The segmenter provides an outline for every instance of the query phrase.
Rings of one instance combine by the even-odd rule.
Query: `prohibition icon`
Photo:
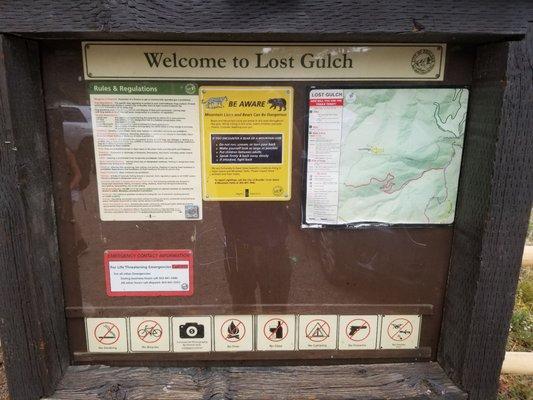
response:
[[[102,322],[95,327],[94,332],[95,337],[98,342],[104,345],[111,345],[115,343],[119,340],[120,336],[120,332],[117,326],[110,322]]]
[[[140,323],[137,328],[137,334],[140,339],[144,342],[149,343],[154,343],[160,340],[163,332],[162,327],[158,322],[151,320],[145,320]]]
[[[242,321],[235,319],[228,319],[222,324],[221,329],[221,334],[224,339],[229,342],[238,342],[244,337],[246,333],[246,329]]]
[[[283,320],[278,318],[274,318],[267,321],[264,326],[263,331],[265,337],[269,340],[274,342],[278,342],[286,338],[288,334],[289,329],[287,323]]]
[[[404,318],[398,318],[389,323],[387,330],[387,333],[390,338],[395,341],[403,341],[407,339],[411,336],[413,329],[412,323],[408,320]]]
[[[305,331],[306,337],[310,340],[314,342],[321,342],[327,339],[330,335],[330,328],[329,324],[325,321],[321,319],[314,319],[309,322],[306,327]]]
[[[359,342],[365,340],[370,334],[371,328],[370,330],[370,325],[367,320],[361,319],[355,319],[351,321],[346,325],[346,334],[351,341]]]

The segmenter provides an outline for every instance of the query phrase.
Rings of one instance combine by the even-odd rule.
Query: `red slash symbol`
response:
[[[413,327],[410,321],[403,318],[399,318],[394,320],[390,323],[388,327],[387,332],[390,338],[395,341],[403,341],[410,337],[413,331]]]
[[[137,329],[137,334],[141,340],[147,343],[154,343],[160,340],[162,336],[162,329],[161,325],[157,322],[152,320],[146,320],[140,323]]]
[[[114,324],[110,322],[102,322],[95,327],[94,331],[94,335],[98,342],[104,345],[111,345],[115,343],[119,340],[120,334],[118,327]]]

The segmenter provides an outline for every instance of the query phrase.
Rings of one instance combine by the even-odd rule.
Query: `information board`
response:
[[[291,175],[293,90],[289,87],[213,87],[205,86],[200,88],[201,112],[201,124],[203,144],[203,191],[205,200],[261,200],[288,201],[291,196]]]
[[[403,127],[406,142],[429,140],[407,114],[399,120],[394,115],[405,112],[400,103],[421,114],[425,125],[435,114],[434,100],[439,102],[444,130],[461,121],[463,109],[452,100],[455,92],[464,104],[472,74],[468,49],[457,49],[434,59],[424,54],[434,46],[426,43],[387,46],[336,44],[299,45],[253,44],[245,48],[230,46],[218,54],[219,45],[186,46],[190,53],[172,43],[89,44],[87,63],[92,75],[84,80],[81,58],[87,47],[74,42],[42,48],[50,149],[62,266],[65,274],[65,303],[71,353],[74,362],[131,362],[172,366],[179,362],[211,364],[229,361],[248,363],[291,360],[304,364],[316,360],[349,359],[358,360],[379,359],[428,360],[436,358],[453,232],[451,224],[381,227],[387,222],[373,221],[366,229],[329,229],[347,227],[334,211],[330,223],[306,223],[305,209],[311,193],[306,184],[336,184],[321,193],[332,193],[342,206],[341,173],[354,148],[369,148],[370,156],[391,155],[382,162],[396,168],[403,156],[390,131],[395,124]],[[239,77],[229,70],[189,69],[162,65],[146,68],[146,53],[176,53],[178,58],[223,57],[233,64],[233,57],[254,61],[254,48],[267,51],[260,61],[294,57],[295,68],[244,69]],[[300,58],[309,50],[320,61],[349,47],[369,49],[366,53],[353,53],[352,78],[343,78],[335,68],[296,70]],[[137,198],[148,198],[154,210],[164,209],[170,200],[180,201],[192,187],[198,202],[198,219],[193,218],[195,207],[182,209],[189,218],[177,219],[178,211],[161,215],[149,211],[144,219],[129,213]],[[375,79],[380,64],[397,74],[394,80],[419,79],[408,84],[379,82],[354,83],[344,80]],[[309,104],[309,92],[330,90],[343,92],[331,105]],[[438,131],[442,151],[450,140],[457,152],[453,164],[446,168],[448,188],[452,189],[452,165],[457,165],[461,140]],[[307,135],[327,117],[331,122],[319,129],[328,135],[340,132],[338,144]],[[124,205],[114,210],[128,214],[128,220],[101,213],[101,200]],[[365,122],[355,137],[345,136],[349,106],[365,119],[352,118],[352,129]],[[105,181],[110,173],[123,190],[110,198],[99,196],[100,180],[110,196],[114,187]],[[351,103],[350,90],[360,99],[375,106],[376,117]],[[151,176],[185,173],[164,188]],[[184,155],[166,159],[166,146],[173,148],[178,140]],[[318,145],[331,166],[317,164],[312,174],[311,161],[319,159]],[[368,161],[352,172],[358,177],[376,167]],[[391,197],[437,173],[430,170]],[[99,125],[101,118],[117,123],[115,131]],[[446,72],[441,69],[442,87],[434,77],[446,57]],[[273,179],[286,183],[286,190],[274,190]],[[182,253],[165,260],[160,252],[164,250]],[[185,154],[191,154],[189,170],[182,169]],[[379,113],[388,124],[374,128]],[[417,96],[393,99],[418,88]],[[396,96],[378,95],[388,87]],[[407,152],[425,154],[414,145]],[[367,134],[363,143],[349,141]],[[363,89],[377,97],[371,103]],[[327,229],[302,229],[302,225],[322,227]],[[125,62],[117,65],[107,61],[118,58]],[[91,57],[106,48],[96,62]],[[438,86],[446,95],[435,97]],[[95,98],[101,103],[91,110]]]

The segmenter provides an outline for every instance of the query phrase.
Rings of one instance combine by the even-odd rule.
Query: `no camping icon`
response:
[[[306,327],[305,332],[306,337],[310,340],[314,342],[321,342],[327,339],[330,335],[331,328],[329,324],[325,321],[321,319],[314,319],[309,322]]]

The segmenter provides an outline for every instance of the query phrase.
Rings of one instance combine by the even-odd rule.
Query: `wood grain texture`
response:
[[[254,367],[208,368],[123,368],[100,366],[74,366],[69,368],[57,391],[50,399],[94,400],[178,399],[182,400],[219,399],[299,399],[366,399],[466,399],[465,395],[451,383],[437,363],[411,363],[404,364],[344,365],[303,367]]]
[[[496,398],[498,383],[512,311],[533,194],[533,104],[531,38],[530,33],[525,41],[482,46],[478,49],[467,129],[463,165],[460,183],[454,237],[438,359],[453,380],[469,393],[471,399],[483,400]]]
[[[47,34],[62,33],[93,33],[103,38],[106,32],[122,33],[126,37],[135,37],[135,32],[142,33],[141,39],[149,37],[151,33],[183,33],[182,39],[201,38],[205,40],[256,40],[248,33],[260,33],[264,35],[262,40],[287,40],[286,34],[292,34],[291,40],[296,40],[295,34],[302,40],[333,39],[337,33],[337,40],[353,40],[356,33],[360,39],[371,33],[373,40],[411,41],[436,39],[438,34],[448,34],[448,38],[455,40],[462,35],[471,35],[471,39],[487,40],[487,35],[498,36],[524,35],[526,31],[528,14],[532,9],[528,0],[514,0],[512,6],[500,0],[455,1],[451,3],[437,0],[420,1],[408,0],[393,2],[386,0],[363,1],[343,0],[330,1],[303,0],[295,1],[275,0],[255,1],[193,0],[189,1],[167,0],[57,0],[4,0],[0,6],[0,32],[35,33]]]
[[[42,97],[38,47],[36,43],[17,38],[0,35],[0,294],[0,331],[9,390],[13,400],[38,398],[53,391],[69,360],[57,248],[44,114],[44,105]]]

